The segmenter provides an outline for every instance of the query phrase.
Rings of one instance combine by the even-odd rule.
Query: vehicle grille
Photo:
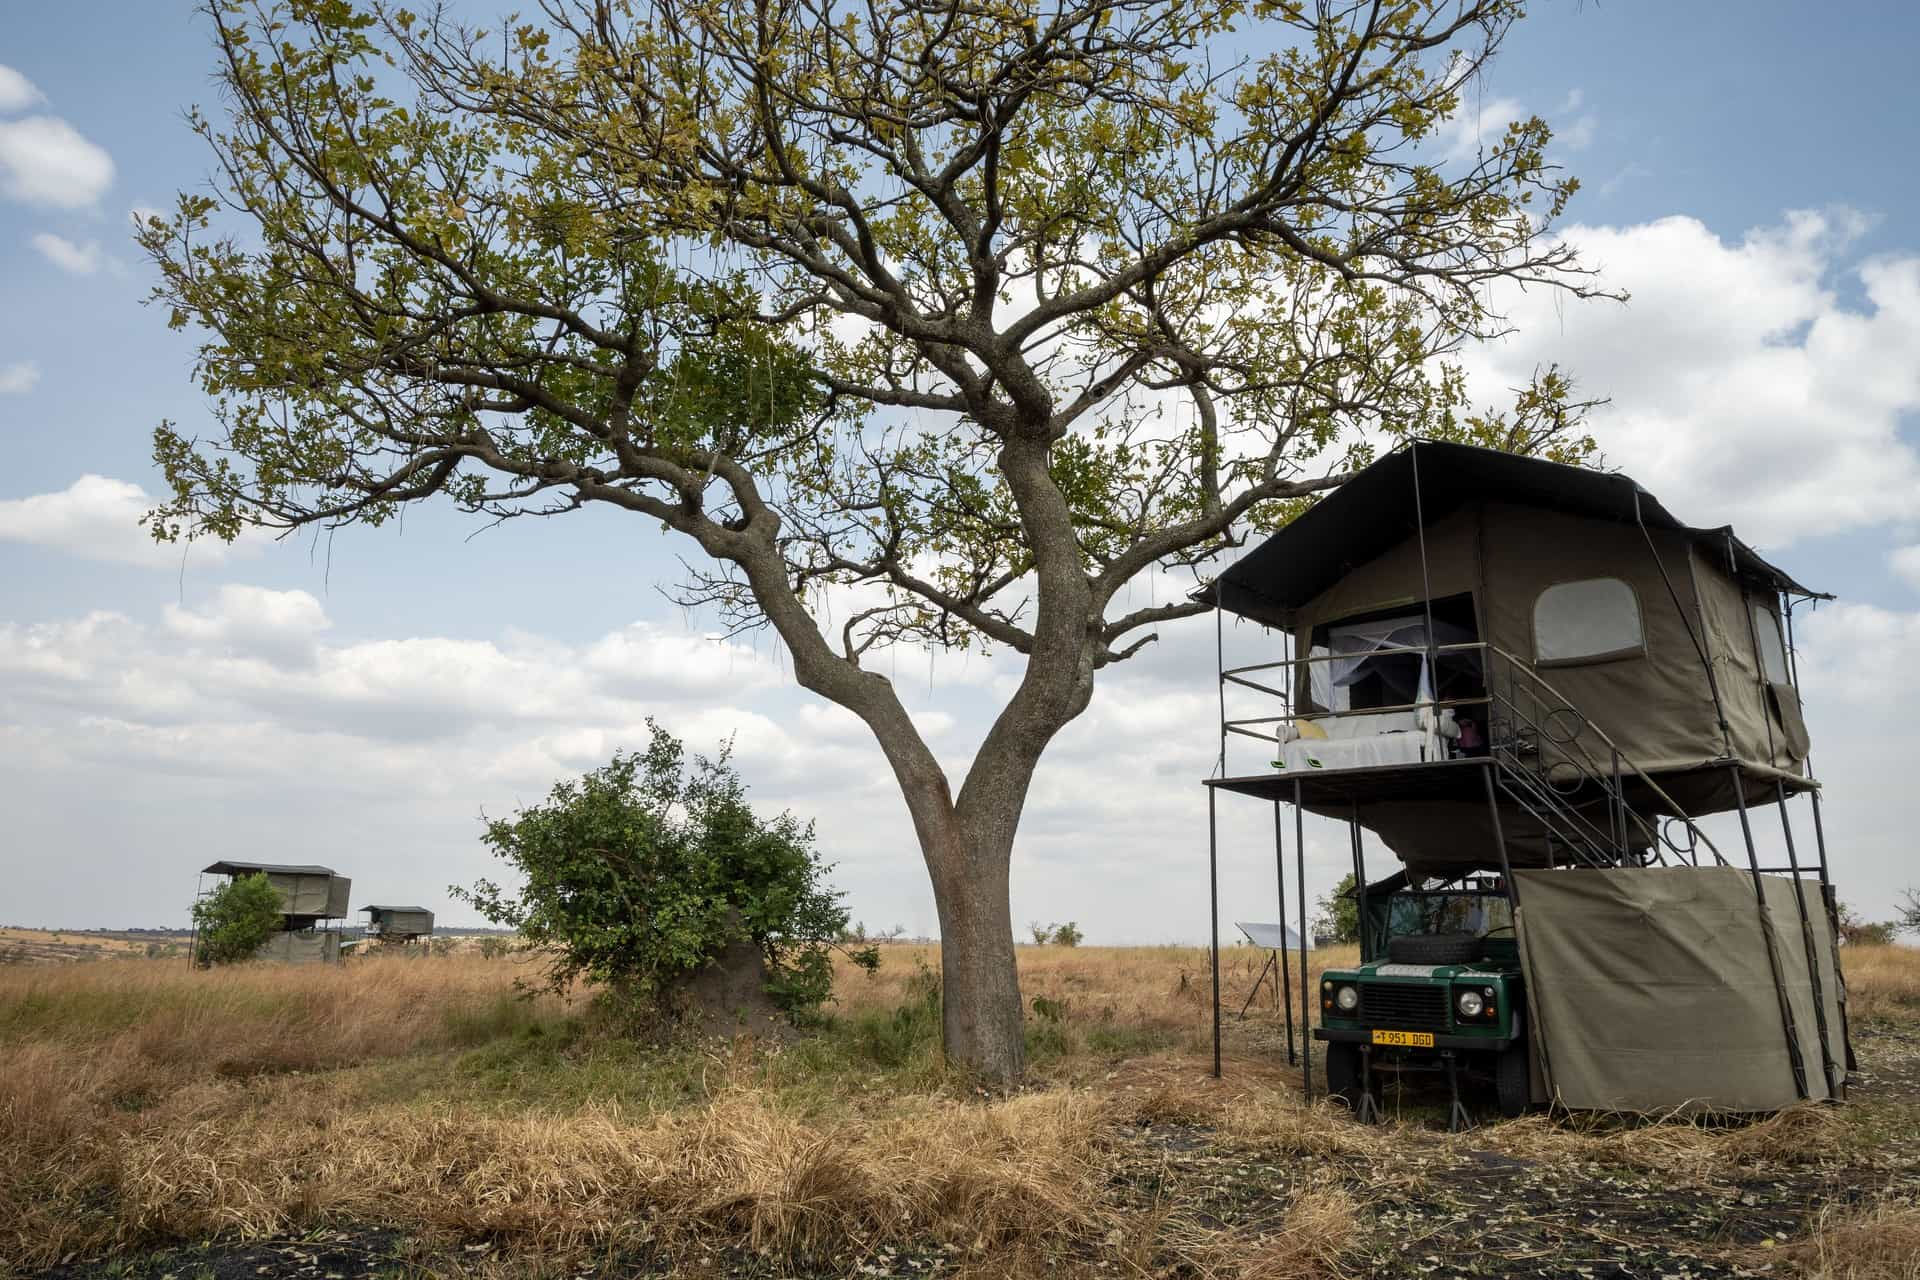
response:
[[[1394,1028],[1444,1030],[1447,1026],[1447,990],[1444,986],[1397,983],[1361,983],[1359,1013],[1367,1025]]]

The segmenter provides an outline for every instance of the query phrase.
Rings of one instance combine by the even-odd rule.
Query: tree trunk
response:
[[[998,1084],[1018,1081],[1025,1064],[1023,1010],[1013,940],[1009,888],[1010,849],[951,843],[927,852],[940,924],[944,1051],[949,1062],[961,1065]]]

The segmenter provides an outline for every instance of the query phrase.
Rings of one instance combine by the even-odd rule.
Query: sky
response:
[[[470,923],[446,889],[496,872],[478,840],[482,815],[502,816],[643,737],[649,715],[701,750],[729,738],[758,803],[811,817],[857,920],[933,934],[933,904],[907,818],[877,748],[852,716],[798,689],[770,638],[725,639],[666,600],[681,550],[645,521],[598,511],[486,530],[448,510],[422,506],[384,529],[161,550],[137,526],[161,485],[149,455],[154,425],[209,420],[191,376],[193,341],[143,302],[154,276],[130,239],[129,214],[205,184],[210,160],[182,119],[189,104],[217,105],[208,32],[185,0],[74,1],[10,6],[0,37],[0,622],[0,924],[126,927],[184,923],[199,868],[221,856],[329,864],[355,879],[354,901],[416,901]],[[1800,580],[1837,595],[1801,627],[1802,680],[1840,896],[1880,919],[1920,877],[1913,853],[1910,763],[1920,742],[1920,245],[1920,108],[1905,60],[1920,37],[1920,10],[1899,3],[1849,5],[1841,21],[1789,3],[1536,3],[1463,113],[1463,137],[1537,111],[1557,129],[1552,154],[1583,180],[1562,229],[1627,304],[1512,298],[1515,335],[1466,354],[1473,385],[1493,393],[1554,362],[1608,402],[1592,419],[1606,455],[1692,524],[1728,523]],[[1014,856],[1015,924],[1075,920],[1092,943],[1199,941],[1207,930],[1205,777],[1217,748],[1211,619],[1171,627],[1143,658],[1105,673],[1092,705],[1042,762]],[[1007,661],[900,651],[886,661],[933,747],[957,779],[1016,672]],[[1262,805],[1225,800],[1222,809],[1222,919],[1273,919],[1271,837]],[[1323,893],[1346,868],[1345,831],[1316,821],[1309,829],[1309,892]],[[1274,657],[1258,629],[1227,628],[1229,661]]]

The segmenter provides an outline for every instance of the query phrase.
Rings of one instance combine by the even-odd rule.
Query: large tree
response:
[[[1568,425],[1567,385],[1549,370],[1505,412],[1468,413],[1454,352],[1504,327],[1488,290],[1498,282],[1591,294],[1591,282],[1550,228],[1575,186],[1549,163],[1538,118],[1478,135],[1470,97],[1520,7],[1511,0],[860,0],[543,0],[539,21],[484,31],[359,0],[212,0],[225,110],[192,118],[218,158],[214,184],[143,230],[174,324],[208,330],[199,365],[217,429],[199,438],[163,425],[155,448],[174,495],[151,519],[159,537],[384,520],[409,502],[438,498],[488,518],[555,513],[598,502],[625,509],[699,544],[684,598],[780,635],[801,684],[855,712],[873,730],[910,811],[939,906],[948,1054],[999,1079],[1022,1070],[1021,1013],[1007,891],[1010,854],[1031,778],[1049,742],[1088,705],[1097,673],[1204,606],[1182,598],[1128,608],[1125,587],[1145,573],[1196,569],[1335,486],[1384,442],[1420,433],[1578,457],[1592,445]],[[956,789],[870,656],[896,642],[1011,649],[1025,669]]]

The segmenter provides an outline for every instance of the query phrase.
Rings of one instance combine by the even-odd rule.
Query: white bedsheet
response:
[[[1422,749],[1430,735],[1414,731],[1375,734],[1363,737],[1332,739],[1299,738],[1282,744],[1274,765],[1282,771],[1296,771],[1308,769],[1343,769],[1422,762]]]

